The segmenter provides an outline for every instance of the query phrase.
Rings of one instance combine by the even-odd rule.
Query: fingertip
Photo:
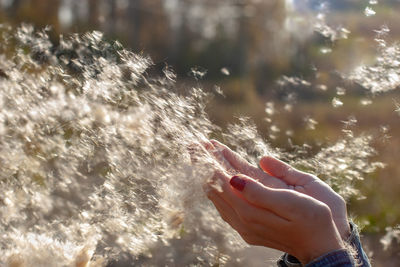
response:
[[[288,170],[291,167],[282,161],[272,156],[268,155],[261,158],[259,163],[261,168],[266,172],[271,175],[277,178],[282,178],[286,175]]]
[[[260,160],[260,165],[266,165],[270,162],[276,158],[271,157],[273,156],[267,155],[265,156],[263,156]]]
[[[261,168],[265,171],[269,173],[269,169],[270,163],[272,159],[272,157],[268,155],[266,156],[264,156],[260,159],[259,164]]]
[[[210,142],[210,143],[216,147],[223,148],[225,147],[222,143],[215,139],[211,139]]]
[[[202,142],[201,140],[201,145],[207,150],[211,150],[215,149],[214,145],[209,141],[207,140],[203,140]]]
[[[215,143],[216,144],[220,143],[215,139],[210,139],[209,141],[214,144]]]
[[[235,159],[235,157],[233,152],[229,147],[222,143],[214,139],[210,141],[212,142],[212,143],[222,154],[229,162],[231,165]]]
[[[231,185],[233,187],[239,191],[253,191],[256,187],[260,186],[264,187],[262,184],[255,180],[243,174],[238,174],[231,177],[229,182]]]

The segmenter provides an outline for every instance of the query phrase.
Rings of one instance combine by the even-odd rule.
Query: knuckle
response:
[[[326,216],[329,215],[329,216],[331,215],[331,211],[329,207],[329,206],[324,203],[321,203],[318,208],[318,209],[320,213],[321,214]]]
[[[338,204],[343,207],[346,208],[346,200],[340,195],[336,193],[336,194],[338,198]]]
[[[307,212],[307,218],[314,221],[325,222],[329,220],[331,220],[332,216],[331,215],[331,211],[329,207],[326,204],[322,203],[318,203],[318,204]]]

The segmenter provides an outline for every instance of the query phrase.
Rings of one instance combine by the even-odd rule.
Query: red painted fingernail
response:
[[[246,184],[246,181],[238,176],[233,176],[230,180],[230,182],[231,186],[238,190],[239,191],[243,191]]]

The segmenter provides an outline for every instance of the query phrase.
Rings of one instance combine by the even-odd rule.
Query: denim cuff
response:
[[[365,252],[362,247],[361,241],[360,240],[359,231],[357,225],[352,222],[350,222],[351,233],[347,240],[346,241],[347,244],[351,246],[355,253],[354,253],[353,257],[357,266],[367,267],[371,267],[371,265],[367,256]]]
[[[371,267],[370,263],[367,256],[362,248],[359,235],[358,228],[353,222],[350,222],[351,233],[345,242],[351,246],[355,253],[350,253],[347,249],[336,250],[328,253],[314,260],[306,265],[306,267],[320,267],[325,266],[329,267],[340,266],[346,266],[352,267],[354,266]],[[277,263],[278,267],[301,267],[303,266],[297,258],[286,253],[281,256]]]
[[[316,259],[315,259],[306,265],[304,266],[307,267],[355,267],[352,257],[346,249],[342,249],[340,250],[336,250],[328,253]]]
[[[302,265],[299,260],[295,257],[287,253],[285,253],[278,259],[277,264],[278,267],[302,267]]]
[[[341,249],[330,252],[315,259],[306,265],[304,267],[355,267],[352,257],[346,249]],[[278,267],[303,267],[300,261],[295,257],[285,253],[277,262]]]

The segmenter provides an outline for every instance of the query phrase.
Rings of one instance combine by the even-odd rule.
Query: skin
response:
[[[315,176],[299,171],[289,165],[270,156],[263,157],[260,161],[261,169],[250,164],[226,146],[215,140],[202,144],[206,149],[220,164],[220,170],[215,172],[213,182],[217,181],[221,186],[222,190],[217,190],[210,185],[207,189],[207,195],[219,212],[222,218],[236,230],[248,244],[274,248],[288,253],[295,256],[304,264],[328,252],[345,247],[342,240],[349,236],[350,230],[347,219],[346,204],[342,197],[333,191],[330,187]],[[238,177],[244,182],[243,190],[236,189],[229,183],[232,175],[227,174],[239,173]]]

